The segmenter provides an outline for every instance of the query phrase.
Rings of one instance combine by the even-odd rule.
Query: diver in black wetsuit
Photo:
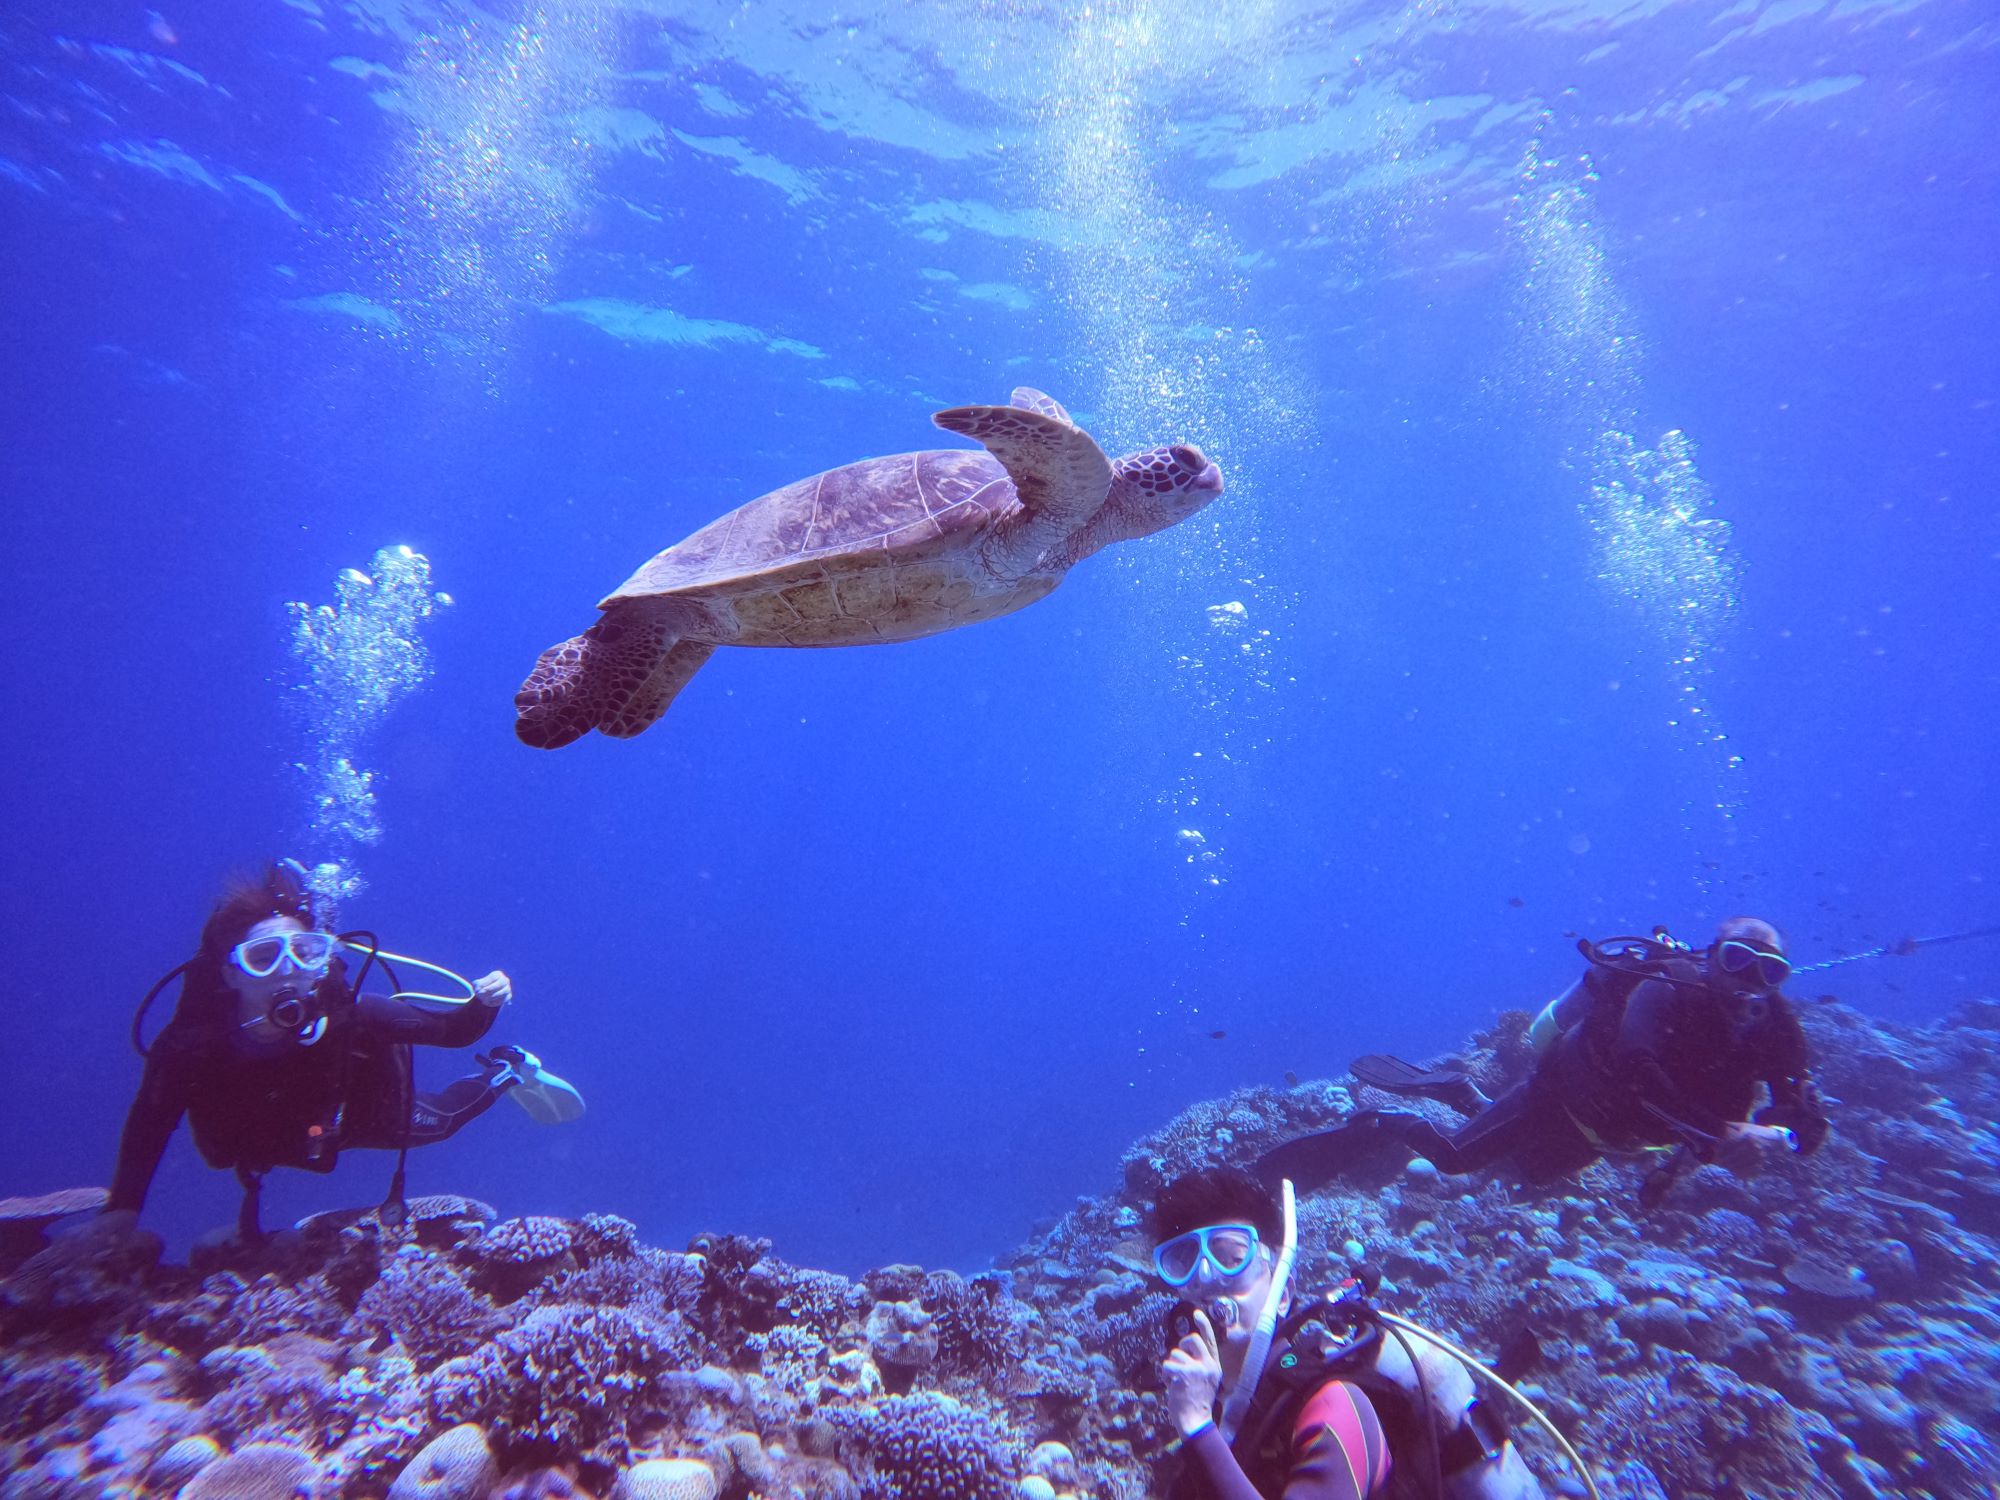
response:
[[[506,974],[496,971],[465,985],[470,994],[441,1013],[421,1008],[401,994],[360,993],[370,968],[380,962],[372,935],[349,932],[344,940],[317,928],[303,867],[281,860],[262,881],[225,896],[205,923],[199,952],[152,992],[179,975],[184,983],[174,1016],[146,1053],[145,1073],[124,1125],[107,1214],[137,1215],[172,1133],[185,1115],[202,1156],[211,1166],[233,1168],[246,1191],[238,1234],[247,1241],[259,1237],[258,1200],[263,1176],[277,1165],[329,1173],[343,1148],[402,1150],[448,1138],[507,1092],[543,1123],[556,1123],[582,1113],[582,1098],[520,1048],[500,1047],[481,1057],[482,1072],[425,1095],[414,1090],[411,1045],[463,1047],[482,1039],[512,992]],[[403,1170],[399,1162],[389,1201],[400,1207]],[[344,949],[363,958],[351,981]]]
[[[1509,1161],[1524,1180],[1539,1182],[1579,1169],[1607,1152],[1667,1151],[1672,1156],[1642,1187],[1642,1203],[1655,1204],[1689,1161],[1711,1161],[1731,1141],[1781,1142],[1804,1154],[1818,1149],[1829,1128],[1809,1076],[1805,1037],[1780,988],[1790,972],[1781,934],[1758,918],[1731,918],[1700,955],[1658,939],[1583,945],[1594,964],[1581,981],[1540,1015],[1530,1033],[1541,1054],[1531,1077],[1490,1102],[1459,1072],[1426,1073],[1390,1057],[1357,1059],[1356,1077],[1385,1090],[1436,1098],[1473,1116],[1449,1134],[1414,1113],[1364,1110],[1337,1129],[1279,1145],[1257,1164],[1260,1178],[1318,1185],[1389,1151],[1421,1156],[1448,1174],[1466,1173]],[[1752,1115],[1760,1084],[1769,1088],[1770,1102]]]

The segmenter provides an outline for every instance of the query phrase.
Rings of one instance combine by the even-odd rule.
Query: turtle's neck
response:
[[[1087,522],[1051,548],[1046,559],[1037,571],[1049,570],[1065,572],[1079,562],[1114,543],[1144,535],[1154,528],[1134,524],[1129,508],[1116,491]]]

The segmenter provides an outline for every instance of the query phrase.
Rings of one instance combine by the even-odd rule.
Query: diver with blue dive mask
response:
[[[504,1045],[479,1056],[482,1071],[429,1094],[415,1088],[412,1047],[468,1047],[483,1038],[513,993],[507,975],[497,970],[473,982],[437,965],[385,952],[368,932],[331,933],[318,927],[306,871],[293,860],[273,864],[262,881],[233,891],[210,913],[198,952],[152,987],[134,1019],[133,1038],[147,1065],[125,1123],[107,1213],[138,1213],[169,1140],[184,1116],[207,1163],[234,1169],[245,1190],[238,1237],[256,1240],[261,1179],[275,1166],[329,1173],[344,1148],[407,1150],[448,1138],[506,1094],[541,1123],[562,1123],[583,1113],[577,1090],[543,1069],[533,1054]],[[155,998],[177,977],[182,987],[173,1017],[149,1047],[141,1039],[145,1015]],[[459,994],[402,988],[399,973],[406,966],[437,975]],[[401,1153],[386,1208],[399,1211],[404,1194]],[[378,967],[394,989],[390,994],[363,988]]]
[[[1166,1185],[1149,1214],[1156,1273],[1181,1302],[1168,1319],[1169,1348],[1160,1368],[1166,1413],[1178,1432],[1182,1463],[1169,1500],[1541,1500],[1544,1491],[1516,1452],[1496,1401],[1479,1398],[1474,1371],[1546,1427],[1547,1419],[1501,1376],[1438,1335],[1380,1308],[1355,1278],[1327,1291],[1301,1292],[1292,1281],[1299,1248],[1294,1186],[1285,1181],[1276,1196],[1240,1169],[1224,1167],[1197,1171]],[[1565,1440],[1563,1450],[1593,1498],[1596,1485]]]

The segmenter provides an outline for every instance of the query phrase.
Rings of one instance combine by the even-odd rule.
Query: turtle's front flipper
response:
[[[1112,481],[1111,463],[1091,437],[1070,422],[1042,411],[1013,406],[966,406],[934,413],[934,425],[977,440],[1005,467],[1026,514],[1022,519],[1056,537],[1081,525],[1103,505]]]
[[[584,633],[545,651],[516,696],[516,735],[527,745],[551,750],[568,744],[595,728],[613,737],[634,736],[660,718],[675,696],[715,649],[710,642],[681,641],[678,632],[657,619],[634,618],[631,612],[614,610]]]
[[[1015,408],[1033,411],[1052,417],[1067,423],[1073,423],[1066,409],[1052,397],[1032,387],[1016,387],[1011,395],[1010,405]]]
[[[714,652],[716,646],[708,641],[683,641],[676,643],[660,657],[653,671],[623,702],[599,720],[598,729],[607,736],[625,738],[636,736],[662,716],[679,692]]]

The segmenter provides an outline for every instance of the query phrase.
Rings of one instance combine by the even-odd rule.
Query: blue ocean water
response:
[[[187,952],[222,879],[280,853],[347,860],[366,884],[342,913],[399,949],[517,984],[496,1036],[530,1045],[589,1097],[585,1120],[550,1131],[504,1108],[412,1162],[412,1187],[476,1193],[511,1213],[617,1211],[666,1244],[711,1227],[767,1235],[800,1264],[984,1264],[1111,1174],[1125,1144],[1191,1101],[1248,1081],[1335,1074],[1360,1051],[1432,1052],[1574,977],[1573,938],[1767,914],[1806,963],[1999,921],[1993,733],[2000,711],[2000,517],[1994,506],[2000,33],[1982,5],[1941,0],[1358,6],[452,6],[299,0],[251,7],[12,5],[0,23],[0,258],[9,270],[0,436],[11,579],[0,608],[13,659],[4,763],[13,1050],[0,1115],[9,1192],[105,1181],[139,1066],[124,1035],[138,996]],[[747,498],[850,458],[942,445],[929,413],[1025,384],[1054,393],[1111,453],[1193,440],[1225,468],[1228,494],[1181,528],[1101,554],[1022,615],[891,649],[720,653],[648,734],[540,754],[513,740],[510,697],[535,659],[649,555]],[[454,602],[417,626],[430,676],[352,739],[381,837],[347,841],[315,811],[332,724],[301,682],[289,603],[332,604],[341,574],[403,545]],[[2000,988],[2000,943],[1853,962],[1794,984],[1911,1020]],[[178,1245],[233,1213],[236,1193],[179,1139],[146,1215]],[[381,1195],[388,1163],[356,1154],[332,1180],[274,1179],[271,1221]]]

